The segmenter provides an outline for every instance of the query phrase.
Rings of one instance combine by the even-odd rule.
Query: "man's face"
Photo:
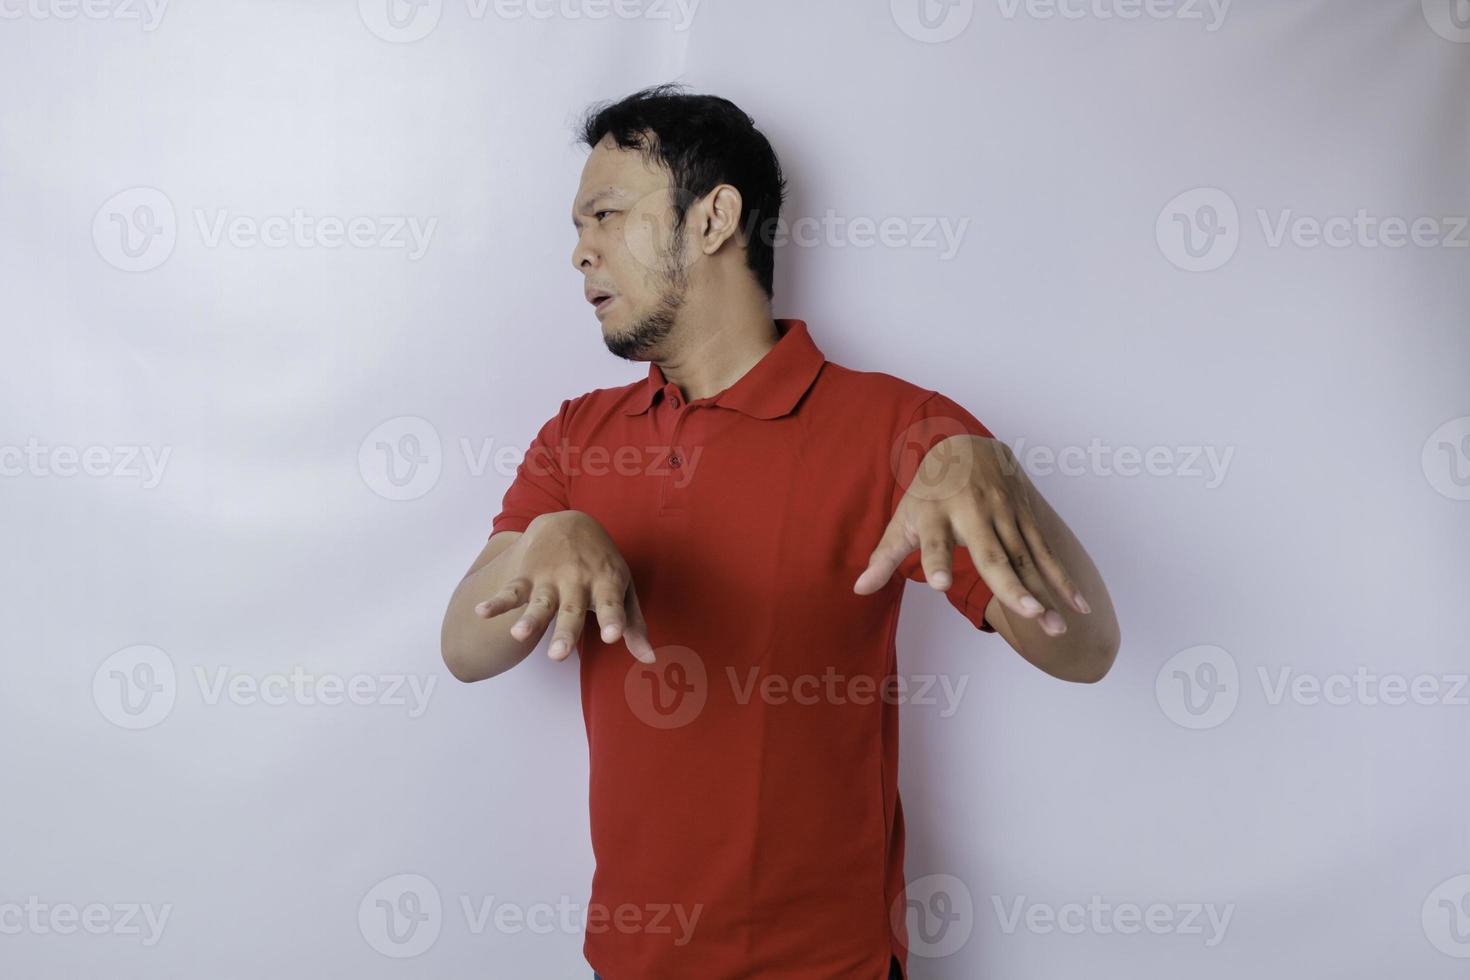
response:
[[[673,194],[669,175],[655,164],[646,163],[640,151],[620,148],[608,137],[593,149],[584,167],[572,214],[578,237],[572,256],[573,265],[584,277],[584,290],[593,296],[608,295],[594,307],[609,351],[628,360],[654,360],[662,351],[688,290],[688,258],[684,253],[686,234],[673,235]]]

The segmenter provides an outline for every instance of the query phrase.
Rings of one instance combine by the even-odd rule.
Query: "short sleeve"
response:
[[[966,433],[993,439],[993,433],[962,406],[938,392],[930,392],[927,398],[918,405],[895,440],[892,460],[896,480],[889,510],[891,515],[913,482],[920,463],[933,446],[952,436]],[[985,619],[985,610],[994,592],[980,576],[966,548],[957,546],[952,559],[953,583],[944,594],[949,602],[976,627],[987,632],[996,631]],[[914,582],[925,582],[920,553],[916,548],[899,566],[899,573]],[[951,481],[963,478],[963,474],[957,470],[952,472],[942,471],[935,484],[935,492],[944,492]]]
[[[510,486],[504,495],[500,512],[493,520],[491,535],[504,531],[523,531],[539,515],[570,509],[568,484],[562,463],[564,430],[570,399],[562,402],[559,413],[544,423],[531,442]]]

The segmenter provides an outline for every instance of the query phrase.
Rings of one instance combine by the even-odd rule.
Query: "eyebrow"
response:
[[[622,200],[625,196],[622,191],[615,188],[607,188],[588,195],[576,207],[572,216],[572,223],[575,229],[580,229],[581,223],[577,216],[578,213],[590,213],[597,203],[605,199]]]

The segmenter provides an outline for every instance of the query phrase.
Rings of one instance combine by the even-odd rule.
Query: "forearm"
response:
[[[1108,590],[1097,567],[1077,537],[1044,498],[1031,486],[1032,509],[1043,536],[1064,568],[1068,570],[1091,611],[1083,615],[1043,579],[1031,589],[1043,606],[1061,616],[1068,629],[1055,637],[1043,631],[1037,619],[1028,619],[1005,609],[997,600],[987,608],[987,618],[993,608],[995,615],[991,623],[1024,658],[1047,673],[1068,681],[1095,682],[1105,675],[1114,663],[1120,644],[1120,630]]]
[[[496,593],[510,579],[516,535],[465,576],[452,594],[441,628],[441,654],[452,675],[465,683],[489,678],[508,670],[524,660],[535,648],[541,637],[536,636],[524,641],[517,640],[510,634],[510,627],[521,616],[523,609],[513,609],[489,619],[475,613],[475,606]]]

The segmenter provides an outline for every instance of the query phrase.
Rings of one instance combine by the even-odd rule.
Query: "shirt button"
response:
[[[676,454],[670,456],[668,461],[670,466],[674,468],[679,468],[682,464],[682,458]]]

